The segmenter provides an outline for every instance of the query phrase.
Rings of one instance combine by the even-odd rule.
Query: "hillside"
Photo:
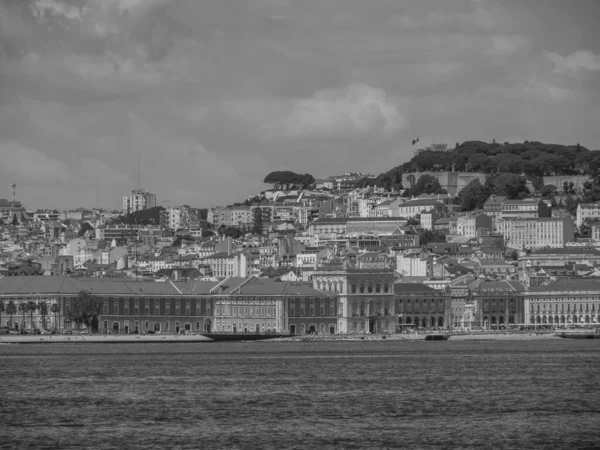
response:
[[[591,175],[600,169],[600,150],[591,151],[579,145],[569,146],[526,141],[522,143],[509,144],[489,143],[478,141],[467,141],[448,151],[423,151],[416,155],[409,161],[379,175],[374,184],[390,189],[402,189],[402,174],[414,172],[442,172],[446,171],[473,172],[488,174],[510,173],[517,174],[524,174],[533,180],[545,176]]]

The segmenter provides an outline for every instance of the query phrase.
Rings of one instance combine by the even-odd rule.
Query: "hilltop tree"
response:
[[[483,208],[484,203],[490,195],[489,189],[482,185],[479,179],[474,179],[463,189],[461,191],[458,196],[458,201],[463,211],[469,211]]]
[[[14,216],[13,214],[12,223],[11,221],[12,226],[17,226],[18,224],[18,219],[16,213]]]
[[[489,177],[486,181],[486,186],[492,186],[492,193],[496,195],[505,196],[510,199],[517,199],[526,197],[529,193],[526,183],[526,179],[524,177],[514,174],[508,173],[504,173],[494,177]]]
[[[446,194],[447,192],[440,184],[438,179],[433,176],[428,174],[424,174],[419,177],[414,186],[413,186],[405,192],[405,196],[417,196],[423,194]]]
[[[264,182],[272,185],[275,190],[283,189],[287,190],[296,189],[307,189],[310,185],[314,184],[315,180],[313,176],[309,174],[302,175],[289,171],[277,171],[269,173],[265,178]]]

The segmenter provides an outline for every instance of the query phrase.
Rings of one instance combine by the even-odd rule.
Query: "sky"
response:
[[[242,201],[268,187],[262,179],[273,170],[290,170],[319,178],[351,171],[379,174],[409,160],[414,150],[410,142],[419,136],[421,146],[472,140],[521,142],[528,139],[600,149],[600,34],[595,18],[600,17],[600,1],[594,0],[9,0],[0,0],[0,198],[11,198],[10,183],[17,183],[17,197],[28,208],[121,207],[122,197],[138,186],[156,194],[159,205],[208,207]],[[141,159],[141,181],[138,177],[138,154]]]

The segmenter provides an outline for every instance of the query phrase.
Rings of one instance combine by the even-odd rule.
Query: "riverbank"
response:
[[[213,340],[204,336],[198,335],[107,335],[99,334],[97,335],[18,335],[4,335],[0,336],[0,344],[56,344],[67,343],[71,344],[98,343],[106,343],[110,344],[121,343],[168,343],[183,342],[187,343],[194,342],[213,342]]]
[[[63,343],[74,344],[97,343],[171,343],[214,342],[211,338],[200,335],[107,335],[100,334],[96,335],[0,335],[0,344],[58,344]],[[254,342],[267,342],[271,343],[284,342],[325,342],[403,341],[424,341],[426,333],[419,334],[412,333],[408,334],[380,334],[358,335],[321,335],[317,334],[302,336],[294,336],[260,340]],[[555,340],[562,339],[553,332],[541,333],[532,332],[516,333],[505,333],[475,332],[473,333],[449,333],[449,341],[464,341],[468,340],[487,341],[491,340],[508,341]]]
[[[312,335],[284,337],[263,342],[311,342],[352,341],[424,341],[427,334],[438,334],[436,333],[408,333],[406,334],[380,334],[358,335]],[[501,340],[512,341],[553,340],[562,339],[553,332],[541,333],[531,332],[513,333],[475,332],[473,333],[441,333],[449,336],[449,341],[478,340]]]

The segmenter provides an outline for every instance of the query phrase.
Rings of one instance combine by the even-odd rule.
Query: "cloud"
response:
[[[88,8],[70,5],[54,0],[38,0],[30,5],[30,9],[35,18],[40,22],[43,22],[46,18],[47,13],[54,16],[61,16],[69,19],[82,21],[84,14],[90,10]]]
[[[395,134],[406,126],[406,119],[398,110],[397,105],[383,90],[370,87],[363,84],[353,84],[343,89],[324,90],[316,92],[312,98],[276,99],[271,101],[257,100],[231,101],[224,104],[225,113],[235,119],[257,127],[266,139],[313,137],[338,137],[378,133],[388,136]]]
[[[70,177],[70,173],[68,165],[49,156],[38,150],[26,147],[19,143],[8,141],[0,141],[0,158],[3,162],[0,171],[5,176],[1,177],[11,179],[18,183],[21,180],[37,183],[41,181],[54,182],[60,182],[65,181]]]
[[[590,50],[579,50],[571,53],[564,57],[557,53],[548,51],[544,51],[544,55],[555,64],[554,71],[555,72],[560,74],[573,75],[583,70],[600,71],[600,54],[596,54]]]

